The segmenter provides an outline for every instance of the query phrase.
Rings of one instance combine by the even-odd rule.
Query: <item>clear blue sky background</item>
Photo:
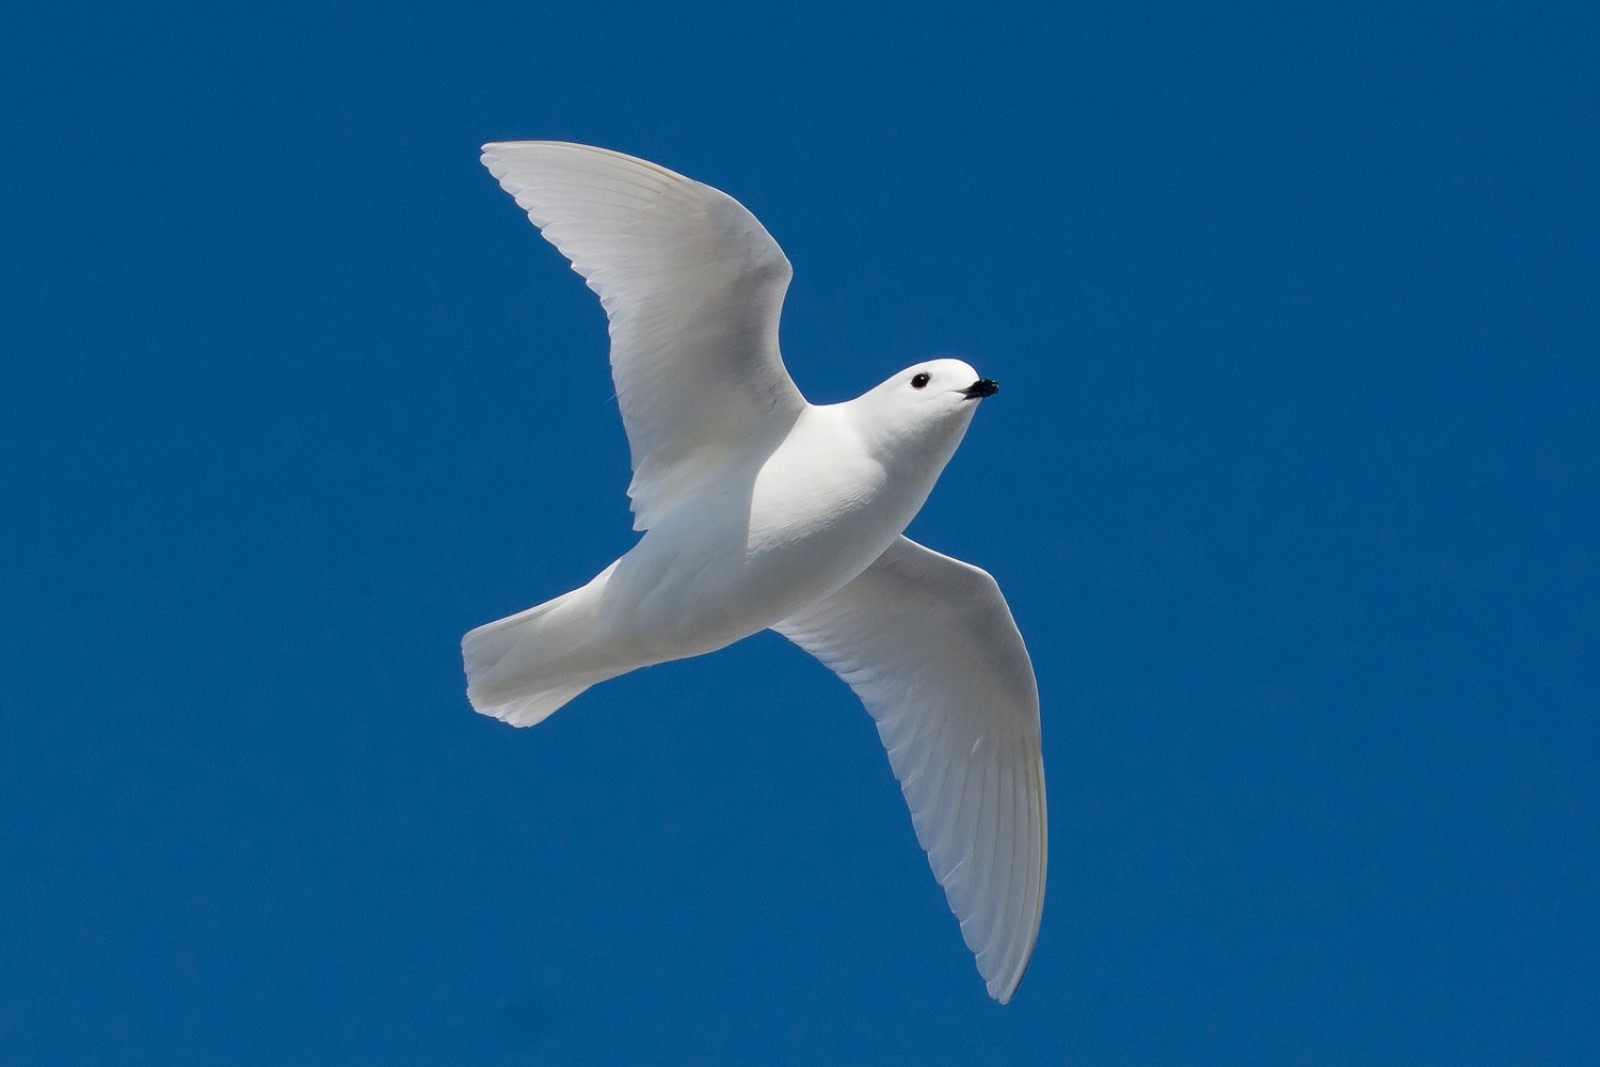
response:
[[[0,330],[6,611],[0,749],[0,1041],[7,1061],[44,1063],[991,1062],[1571,1063],[1598,1055],[1596,886],[1600,879],[1600,478],[1600,17],[1593,3],[1525,4],[550,5],[24,4],[0,17]],[[599,305],[475,161],[480,141],[521,137],[580,139],[648,157],[730,191],[762,218],[796,265],[782,336],[793,376],[814,400],[844,399],[917,359],[955,353],[1002,382],[911,532],[994,571],[1033,649],[1043,696],[1053,864],[1037,956],[1012,1006],[989,1003],[923,858],[868,719],[843,684],[775,635],[605,684],[532,731],[474,716],[461,694],[458,635],[583,581],[630,544],[625,440],[610,394]]]

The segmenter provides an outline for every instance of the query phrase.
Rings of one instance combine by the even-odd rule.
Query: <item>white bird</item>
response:
[[[823,662],[854,689],[874,719],[924,848],[992,997],[1009,1002],[1029,962],[1040,923],[1046,866],[1046,817],[1037,687],[1022,637],[992,576],[902,536],[958,445],[982,399],[999,388],[959,359],[938,359],[907,368],[854,400],[826,406],[806,402],[778,354],[778,323],[792,266],[752,213],[716,189],[643,160],[587,145],[535,141],[490,143],[483,148],[484,165],[599,296],[609,320],[612,372],[631,450],[634,526],[645,533],[632,549],[578,589],[465,634],[463,648],[469,699],[476,710],[520,727],[537,723],[591,686],[643,666],[707,653],[771,627]]]

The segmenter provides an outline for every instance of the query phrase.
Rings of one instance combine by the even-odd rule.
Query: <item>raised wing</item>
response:
[[[607,150],[567,142],[494,142],[483,147],[483,164],[600,297],[610,325],[612,371],[630,445],[634,475],[629,490],[637,529],[645,530],[690,493],[781,442],[805,402],[780,361],[778,321],[792,270],[780,248],[752,214],[726,194],[651,163]]]
[[[1047,852],[1046,814],[1037,687],[1026,648],[997,585],[990,574],[901,537],[859,577],[811,608],[773,627],[836,672],[860,697],[872,715],[911,812],[917,836],[957,918],[991,996],[1006,1004],[1020,982],[1035,944],[1041,916]]]

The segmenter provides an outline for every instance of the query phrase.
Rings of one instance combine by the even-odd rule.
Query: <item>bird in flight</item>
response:
[[[1033,953],[1042,911],[1047,842],[1038,694],[1029,656],[1006,602],[988,572],[922,546],[903,535],[995,384],[956,358],[919,362],[848,402],[815,406],[800,393],[780,358],[777,332],[791,264],[760,222],[732,197],[663,167],[609,150],[562,142],[526,141],[486,144],[483,164],[599,296],[609,322],[611,366],[634,471],[628,491],[640,540],[580,588],[466,633],[462,643],[469,699],[475,710],[519,727],[536,724],[598,682],[650,665],[711,652],[765,629],[775,630],[828,666],[855,691],[875,721],[924,849],[992,998],[1009,1002]]]

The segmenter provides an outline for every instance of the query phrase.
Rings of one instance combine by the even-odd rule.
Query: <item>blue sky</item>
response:
[[[1354,4],[847,6],[291,4],[226,14],[214,5],[24,5],[1,32],[0,331],[8,552],[0,761],[0,1043],[17,1062],[1393,1062],[1575,1062],[1596,1054],[1600,633],[1600,267],[1597,20],[1593,5]],[[925,357],[955,353],[1002,382],[910,532],[997,575],[1034,653],[1043,700],[1053,859],[1039,949],[1012,1005],[989,1002],[921,854],[868,718],[842,683],[775,635],[604,684],[531,731],[474,716],[461,693],[459,634],[580,583],[630,544],[625,439],[611,398],[599,305],[475,162],[479,142],[520,136],[582,140],[645,156],[731,192],[762,218],[796,266],[782,333],[790,371],[813,400],[840,400]]]

